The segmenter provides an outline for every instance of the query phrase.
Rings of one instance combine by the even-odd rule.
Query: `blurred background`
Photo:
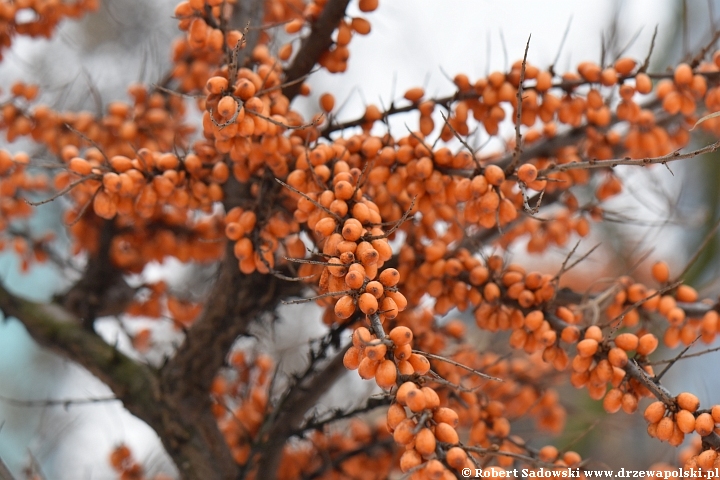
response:
[[[318,111],[318,95],[330,90],[335,96],[340,118],[356,118],[368,103],[388,105],[410,87],[423,86],[429,97],[453,92],[452,76],[465,72],[472,81],[495,70],[504,70],[521,57],[530,34],[529,62],[542,68],[554,63],[560,73],[585,60],[599,61],[603,45],[612,58],[620,53],[642,60],[647,55],[655,27],[658,31],[650,71],[664,71],[686,53],[709,41],[720,17],[720,1],[642,0],[609,1],[457,0],[384,0],[371,16],[372,34],[352,40],[349,68],[344,74],[331,75],[321,72],[311,77],[312,95],[297,100],[294,107],[309,117]],[[150,474],[174,472],[154,433],[113,401],[66,406],[34,406],[25,401],[106,397],[112,392],[84,370],[37,347],[17,320],[0,322],[0,456],[19,479],[30,464],[48,479],[115,479],[106,459],[113,446],[125,441]],[[125,89],[130,82],[157,82],[169,69],[169,45],[178,32],[172,16],[175,0],[106,0],[99,11],[75,22],[64,22],[50,41],[18,38],[0,66],[0,85],[5,92],[17,78],[41,85],[41,101],[57,108],[93,111],[115,99],[128,99]],[[714,224],[720,199],[718,158],[709,156],[654,169],[618,168],[627,191],[606,206],[616,214],[617,221],[594,225],[591,237],[583,239],[577,252],[585,252],[598,242],[602,246],[569,278],[588,285],[593,278],[624,274],[643,253],[649,257],[634,274],[638,280],[649,280],[649,267],[656,258],[669,261],[672,273],[680,272]],[[599,402],[589,400],[585,391],[570,390],[562,391],[568,410],[568,427],[564,436],[552,440],[558,447],[577,450],[594,465],[642,469],[657,461],[674,461],[676,450],[648,438],[641,415],[605,415]],[[83,258],[70,258],[61,237],[56,247],[68,261],[69,267],[37,266],[20,275],[18,261],[10,251],[0,255],[0,278],[18,294],[43,301],[67,288],[76,274],[71,267],[82,265]],[[718,354],[682,361],[664,379],[671,391],[692,390],[705,405],[720,394],[713,368]],[[720,292],[718,246],[714,239],[689,272],[687,281],[713,299]],[[307,338],[322,333],[321,324],[309,322],[289,329],[277,328],[267,347],[286,358],[302,357]],[[534,269],[555,273],[568,249],[555,249],[540,257],[526,254],[522,241],[512,252],[512,260]],[[41,207],[29,227],[38,231],[51,229],[61,233],[62,200]],[[166,278],[180,285],[193,268],[168,261],[161,265],[151,265],[144,274],[146,280]],[[100,321],[99,332],[127,351],[129,343],[116,319]],[[373,391],[372,386],[354,378],[343,379],[341,388],[366,395]],[[280,321],[319,317],[311,306],[306,314],[283,308]],[[401,131],[418,120],[412,113],[392,120],[391,128]],[[25,143],[4,144],[0,145],[13,151],[29,149]],[[169,329],[165,338],[169,347],[180,338]],[[520,424],[516,432],[533,438]],[[501,133],[512,136],[512,124]],[[673,355],[658,351],[657,359]],[[353,3],[349,14],[359,13]]]

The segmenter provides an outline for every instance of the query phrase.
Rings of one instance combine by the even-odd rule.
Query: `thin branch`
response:
[[[718,219],[713,227],[705,236],[703,240],[687,263],[683,269],[675,278],[671,283],[675,283],[681,281],[686,274],[697,260],[702,253],[709,244],[717,232],[720,227],[720,219]]]
[[[661,379],[677,361],[681,359],[686,352],[702,337],[699,334],[695,339],[680,352],[679,351],[678,355],[669,361],[663,370],[659,373],[655,375],[655,380],[660,381]]]
[[[120,399],[115,396],[98,397],[81,399],[57,399],[35,400],[25,400],[8,397],[0,395],[0,401],[14,406],[23,407],[44,407],[61,406],[67,410],[71,405],[82,405],[120,401]]]
[[[520,129],[521,125],[522,107],[522,96],[526,70],[527,58],[531,36],[530,34],[527,41],[521,66],[519,83],[517,93],[517,100],[515,124],[515,147],[513,153],[513,157],[511,162],[506,169],[505,172],[507,174],[513,171],[518,164],[522,148],[522,138]]]
[[[446,357],[441,356],[426,352],[417,350],[412,350],[412,353],[424,356],[429,358],[447,363],[456,366],[472,373],[485,379],[494,381],[503,382],[503,380],[497,377],[492,376],[479,371],[468,366],[455,361]]]
[[[332,34],[344,16],[350,0],[329,0],[325,5],[317,21],[312,25],[310,34],[304,39],[292,63],[285,71],[285,82],[289,84],[282,90],[284,95],[291,101],[300,91],[300,84],[290,83],[299,78],[304,76],[310,72],[320,57],[332,44]]]
[[[538,174],[543,176],[555,172],[564,172],[570,170],[586,169],[611,168],[622,165],[644,166],[654,164],[664,164],[675,161],[693,158],[700,155],[717,151],[720,147],[720,140],[704,147],[686,153],[682,153],[675,151],[667,155],[656,157],[650,157],[639,159],[624,158],[620,159],[596,160],[585,162],[579,162],[564,164],[556,164],[540,171]]]

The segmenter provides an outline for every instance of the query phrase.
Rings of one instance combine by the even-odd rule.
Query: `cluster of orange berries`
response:
[[[135,460],[129,447],[124,444],[118,444],[111,452],[108,458],[109,464],[119,475],[119,480],[144,480],[148,478],[145,475],[142,465]],[[153,476],[150,480],[169,480],[171,477],[165,474],[160,473]]]
[[[251,356],[241,349],[231,353],[228,362],[230,368],[216,376],[212,384],[210,394],[214,401],[212,409],[222,433],[236,462],[244,465],[250,458],[252,443],[259,431],[268,408],[268,389],[274,363],[268,355],[260,354]]]
[[[382,480],[388,478],[395,468],[396,456],[392,448],[386,444],[389,436],[386,429],[358,419],[353,419],[341,428],[310,432],[306,437],[285,448],[278,470],[278,478],[289,479],[307,477],[331,480],[351,475],[357,478],[372,480]],[[318,457],[324,458],[334,468],[328,468],[318,461]],[[372,468],[366,468],[371,463]]]
[[[99,7],[99,0],[76,0],[72,2],[67,2],[59,0],[17,0],[13,2],[3,2],[0,6],[0,61],[3,57],[2,51],[10,47],[14,35],[26,35],[32,37],[39,37],[50,38],[57,24],[65,18],[79,18],[88,12],[96,11]]]
[[[413,333],[408,327],[396,326],[389,333],[387,339],[378,339],[376,335],[372,335],[366,327],[358,327],[353,334],[353,344],[349,347],[344,356],[344,365],[351,370],[357,369],[360,377],[366,380],[374,378],[379,387],[387,390],[396,387],[399,376],[424,375],[430,370],[430,363],[424,356],[412,352]]]
[[[686,392],[682,392],[674,399],[674,404],[670,406],[660,401],[653,402],[644,410],[644,417],[648,424],[648,435],[662,441],[666,441],[674,446],[678,446],[683,442],[685,435],[695,432],[702,438],[712,434],[718,436],[715,431],[716,423],[720,423],[720,406],[714,406],[708,411],[698,411],[700,403],[696,395]],[[704,453],[697,457],[698,466],[702,468],[710,468],[717,457],[717,451],[710,449],[713,453]]]

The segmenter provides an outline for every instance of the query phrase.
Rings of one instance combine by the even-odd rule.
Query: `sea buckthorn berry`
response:
[[[555,461],[558,457],[559,453],[558,449],[553,446],[549,445],[541,448],[538,453],[538,458],[542,461],[550,463]]]
[[[378,311],[378,303],[377,298],[370,293],[362,293],[358,299],[358,306],[362,312],[368,315],[372,315]]]
[[[578,354],[582,357],[591,357],[597,352],[598,348],[598,344],[597,340],[587,338],[577,343],[577,348]]]
[[[70,159],[69,166],[70,170],[73,172],[83,176],[91,174],[92,170],[92,165],[86,159],[78,157]]]
[[[696,302],[698,298],[698,294],[695,289],[687,285],[679,285],[676,291],[676,300],[680,302],[687,302],[689,303]]]
[[[696,418],[695,423],[695,431],[701,436],[706,436],[714,432],[715,424],[712,417],[710,413],[702,413]]]
[[[638,354],[645,356],[650,354],[655,351],[658,345],[658,339],[652,334],[646,334],[639,338],[638,346],[636,350]]]
[[[655,401],[646,407],[644,413],[644,417],[647,422],[653,424],[659,422],[663,417],[666,411],[666,407],[664,403],[660,401]]]
[[[635,78],[635,82],[636,89],[639,93],[644,94],[649,94],[652,90],[652,81],[648,75],[644,73],[638,73]]]
[[[405,450],[401,456],[399,461],[399,465],[402,472],[407,472],[414,468],[419,467],[423,462],[422,456],[418,451],[414,449]]]
[[[688,85],[692,82],[693,74],[692,69],[689,65],[685,63],[681,63],[675,68],[674,75],[674,80],[677,85]]]
[[[617,347],[611,348],[608,352],[608,360],[612,366],[620,368],[624,368],[628,362],[628,358],[627,354],[625,350]]]
[[[355,306],[354,299],[349,295],[345,295],[338,300],[335,305],[334,310],[336,316],[342,320],[349,318],[355,311]]]
[[[430,363],[426,357],[418,354],[413,353],[408,359],[408,361],[413,367],[416,373],[423,375],[430,370]]]
[[[676,422],[680,430],[684,433],[689,433],[695,430],[695,417],[690,411],[682,409],[676,415]]]
[[[226,118],[232,117],[235,113],[237,111],[238,105],[234,98],[229,95],[225,95],[218,103],[218,113]]]
[[[444,423],[449,425],[454,428],[459,425],[459,418],[457,412],[450,408],[445,407],[441,407],[433,412],[433,418],[436,422],[440,423]]]
[[[324,93],[320,98],[319,103],[322,110],[328,113],[333,110],[335,104],[335,100],[333,95],[329,93]]]
[[[676,400],[680,408],[687,410],[690,412],[695,412],[699,406],[700,403],[698,397],[693,394],[686,392],[682,392],[677,396]]]
[[[631,351],[636,349],[638,345],[639,341],[638,337],[634,334],[630,333],[624,333],[617,336],[614,341],[616,346],[626,351]]]
[[[344,366],[350,370],[353,370],[357,369],[360,363],[360,350],[354,346],[350,346],[346,352],[343,358],[343,362]]]
[[[713,405],[711,412],[713,419],[716,423],[720,423],[720,405],[715,405],[714,407]]]
[[[385,287],[394,287],[399,283],[400,277],[398,270],[391,268],[387,268],[380,273],[378,278],[381,284]]]
[[[538,171],[534,165],[530,164],[524,164],[518,169],[517,174],[519,180],[527,184],[531,183],[537,179]]]
[[[439,441],[453,444],[457,444],[459,441],[459,437],[454,427],[444,422],[439,422],[435,427],[435,436]]]
[[[365,351],[364,349],[365,356],[375,361],[379,361],[384,359],[387,351],[387,346],[382,343],[375,345],[370,345],[366,346]]]
[[[607,413],[615,413],[620,410],[622,403],[622,391],[616,388],[613,388],[606,393],[603,402],[603,407]]]
[[[407,327],[403,326],[399,326],[393,328],[388,335],[390,339],[396,346],[400,346],[412,343],[413,335],[411,330]]]
[[[390,360],[383,360],[377,368],[375,376],[376,382],[380,387],[384,389],[388,389],[394,386],[396,382],[397,376],[397,369],[394,361]]]
[[[368,380],[374,377],[380,362],[374,361],[367,357],[364,357],[361,361],[358,367],[358,372],[359,376],[363,379]]]
[[[394,403],[388,408],[387,417],[387,424],[390,429],[395,429],[401,422],[407,418],[407,416],[404,407],[398,403]]]
[[[602,335],[602,331],[598,326],[594,325],[592,325],[586,329],[584,336],[585,339],[593,339],[597,341],[598,342],[602,341],[603,336]]]
[[[407,406],[411,411],[416,413],[421,411],[425,408],[426,404],[426,400],[424,394],[418,389],[412,390],[407,393],[405,400]]]
[[[489,184],[496,186],[500,185],[505,179],[505,175],[502,169],[496,165],[488,165],[484,170],[484,176]]]
[[[363,228],[359,221],[353,218],[350,218],[345,221],[341,232],[344,239],[348,241],[357,241],[361,237]]]
[[[426,428],[422,428],[418,433],[415,439],[415,450],[422,455],[426,457],[432,455],[435,451],[436,445],[436,441],[435,436],[430,429]]]
[[[468,458],[467,453],[460,447],[452,447],[447,450],[445,459],[448,464],[451,467],[457,470],[461,470],[466,465]]]
[[[658,423],[656,434],[657,438],[662,441],[669,441],[673,433],[674,427],[674,423],[670,417],[663,417]]]
[[[616,71],[619,75],[626,76],[630,74],[634,70],[637,63],[634,59],[628,57],[624,57],[619,59],[615,62],[614,67]]]
[[[420,390],[423,394],[425,396],[426,406],[425,408],[430,409],[434,409],[440,407],[440,399],[437,393],[432,388],[428,387],[422,387]]]
[[[415,437],[414,430],[416,426],[415,422],[411,419],[405,419],[398,424],[395,429],[393,433],[393,438],[395,442],[401,445],[406,445],[412,442]]]
[[[406,405],[407,396],[409,392],[418,389],[417,385],[413,382],[407,382],[402,383],[398,389],[396,393],[396,401],[402,405]]]

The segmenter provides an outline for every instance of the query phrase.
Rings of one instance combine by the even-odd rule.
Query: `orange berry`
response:
[[[426,457],[430,456],[435,452],[436,444],[436,440],[435,436],[430,429],[426,428],[422,428],[418,433],[415,439],[415,450],[422,455]]]
[[[445,459],[448,464],[454,469],[459,470],[465,467],[466,463],[468,459],[467,453],[460,447],[452,447],[447,450]]]
[[[375,376],[376,382],[380,387],[384,389],[388,389],[395,386],[397,377],[397,369],[394,361],[390,360],[383,360],[377,368]]]
[[[425,409],[426,403],[425,397],[423,393],[419,389],[415,389],[408,392],[406,396],[405,401],[409,409],[414,412],[418,412]]]
[[[534,165],[530,164],[523,164],[517,171],[517,175],[519,180],[527,184],[531,183],[537,179],[538,171]]]
[[[337,224],[334,218],[330,217],[325,217],[317,222],[314,229],[317,234],[323,237],[329,237],[335,230]]]
[[[335,305],[334,309],[335,315],[339,318],[343,320],[349,318],[355,311],[355,306],[353,298],[349,295],[345,295],[338,300]]]
[[[702,413],[696,418],[695,423],[695,431],[701,436],[706,436],[710,434],[714,431],[715,425],[714,421],[710,413]]]
[[[398,403],[394,403],[388,408],[387,417],[387,425],[392,429],[396,428],[398,424],[407,418],[407,416],[404,407]]]
[[[411,343],[413,338],[413,334],[411,330],[407,327],[403,326],[399,326],[394,328],[390,331],[388,335],[391,341],[397,346],[402,346]]]
[[[346,368],[350,370],[353,370],[357,369],[361,361],[360,356],[360,349],[354,346],[350,346],[346,352],[343,358],[343,363]]]
[[[69,168],[71,171],[80,175],[89,175],[92,171],[92,165],[85,159],[79,157],[75,157],[70,160],[69,164]]]
[[[407,472],[412,469],[419,466],[423,463],[422,457],[418,451],[413,448],[404,451],[400,458],[399,463],[400,468],[402,472]]]
[[[221,98],[218,104],[218,113],[224,117],[229,118],[234,115],[238,108],[238,103],[233,97],[228,95]]]
[[[362,234],[363,227],[357,219],[353,218],[348,218],[343,225],[342,232],[341,232],[344,239],[348,241],[357,241]]]
[[[689,433],[695,430],[695,424],[696,422],[695,417],[690,411],[682,409],[676,415],[676,422],[680,430],[684,433]]]
[[[688,392],[682,392],[677,396],[676,400],[680,408],[687,410],[690,412],[695,412],[699,406],[700,403],[698,397]]]
[[[329,93],[324,93],[320,98],[319,103],[322,110],[329,113],[333,110],[335,102],[334,96]]]
[[[411,419],[405,419],[398,424],[395,429],[393,433],[393,438],[395,442],[401,445],[406,445],[413,441],[415,437],[414,430],[416,426],[415,422]]]
[[[630,333],[624,333],[617,336],[614,341],[616,346],[626,351],[631,351],[636,349],[638,345],[639,341],[637,335]]]
[[[371,359],[365,356],[361,361],[358,367],[358,373],[360,377],[366,380],[373,378],[375,375],[380,362]]]
[[[363,12],[371,12],[377,9],[378,8],[379,0],[360,0],[358,4],[358,8]]]
[[[662,441],[668,441],[671,437],[673,433],[674,427],[674,423],[671,418],[667,417],[663,417],[658,423],[656,434],[657,438]]]
[[[378,302],[376,298],[370,293],[362,293],[358,299],[358,306],[362,312],[367,315],[371,315],[377,312],[378,308]]]
[[[685,63],[681,63],[675,68],[674,75],[674,80],[677,85],[688,85],[692,82],[693,74],[692,69],[689,65]]]
[[[391,268],[387,268],[380,273],[378,278],[381,284],[385,287],[393,287],[399,283],[400,277],[398,270]]]
[[[457,427],[459,424],[459,418],[457,412],[450,408],[445,407],[441,407],[433,412],[433,418],[436,422],[448,424],[452,427]]]
[[[435,427],[435,436],[439,441],[453,444],[457,444],[459,441],[459,437],[454,427],[444,422],[439,422]]]
[[[578,354],[582,357],[587,357],[585,358],[591,357],[597,352],[598,348],[598,342],[594,339],[587,338],[577,343],[577,348]]]
[[[402,383],[398,389],[396,393],[396,401],[402,405],[405,405],[407,397],[410,391],[416,390],[418,389],[417,385],[413,382],[407,382]]]
[[[624,57],[619,59],[615,62],[614,67],[618,74],[623,76],[627,76],[634,70],[637,63],[634,59],[628,57]]]
[[[420,101],[424,95],[424,89],[420,87],[416,87],[410,89],[405,92],[404,97],[406,99],[413,103],[416,103]]]
[[[488,165],[484,170],[484,176],[490,185],[499,186],[505,179],[505,175],[503,171],[499,166],[495,165]]]
[[[636,83],[635,85],[637,92],[643,94],[649,94],[652,90],[652,81],[648,75],[644,73],[638,73],[635,78]]]
[[[698,294],[695,289],[687,285],[679,285],[676,291],[676,300],[680,302],[687,302],[689,303],[696,302],[698,298]]]
[[[656,336],[648,333],[640,337],[637,349],[636,350],[638,355],[642,355],[645,356],[651,354],[657,348],[658,344],[658,340]]]
[[[420,375],[424,375],[426,373],[430,370],[430,364],[428,360],[425,356],[413,353],[408,359],[408,361],[413,367],[416,373]]]
[[[603,402],[603,407],[607,413],[615,413],[620,410],[622,403],[622,391],[616,388],[613,388],[606,393]]]
[[[660,401],[655,401],[646,407],[644,413],[644,417],[647,422],[653,424],[659,422],[663,417],[666,411],[666,407],[664,403]]]

